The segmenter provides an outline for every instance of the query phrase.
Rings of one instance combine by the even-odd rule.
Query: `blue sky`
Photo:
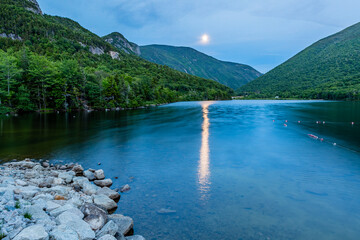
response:
[[[48,14],[68,17],[79,22],[83,26],[101,36],[117,31],[125,35],[130,40],[140,45],[155,44],[162,44],[191,47],[222,60],[248,64],[263,72],[268,71],[319,39],[339,31],[360,21],[360,16],[357,11],[360,7],[360,1],[356,0],[235,0],[111,0],[38,0],[43,11]],[[209,44],[203,45],[198,41],[203,34],[207,34],[211,37]]]

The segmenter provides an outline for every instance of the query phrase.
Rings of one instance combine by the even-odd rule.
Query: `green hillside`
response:
[[[107,108],[121,107],[126,108],[137,107],[152,103],[160,103],[191,100],[224,99],[229,99],[232,91],[228,88],[214,81],[204,79],[179,72],[170,68],[151,63],[136,56],[127,54],[119,50],[98,36],[80,26],[78,23],[66,18],[43,15],[35,0],[1,0],[0,5],[0,112],[19,111],[31,111],[49,109],[67,110],[72,109]]]
[[[177,47],[161,45],[140,46],[141,57],[152,62],[163,65],[166,65],[174,69],[193,75],[214,80],[227,86],[236,89],[262,75],[253,68],[247,65],[221,61],[188,47]]]
[[[360,100],[360,22],[336,34],[321,40],[310,46],[292,58],[261,77],[240,88],[237,94],[253,97],[273,97],[278,96],[288,98],[287,97],[321,99],[339,99]]]

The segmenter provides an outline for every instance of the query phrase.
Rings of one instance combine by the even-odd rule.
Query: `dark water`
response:
[[[360,239],[360,102],[250,101],[227,101],[223,102],[196,102],[172,104],[153,109],[122,112],[97,112],[77,114],[35,114],[18,117],[0,118],[0,158],[4,160],[27,157],[62,160],[66,162],[78,162],[87,167],[97,168],[98,161],[109,177],[113,178],[115,187],[128,183],[132,188],[130,192],[122,195],[118,212],[134,217],[135,232],[143,235],[148,239],[287,239]],[[176,210],[171,214],[160,214],[156,212],[162,208]],[[324,138],[323,142],[307,137],[311,133]]]

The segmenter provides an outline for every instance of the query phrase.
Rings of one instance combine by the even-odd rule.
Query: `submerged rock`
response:
[[[123,186],[120,190],[120,192],[125,192],[130,190],[131,189],[129,185],[127,184]]]

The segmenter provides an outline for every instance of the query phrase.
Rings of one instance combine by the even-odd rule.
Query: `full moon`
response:
[[[210,36],[207,34],[203,34],[201,37],[201,44],[204,44],[205,45],[209,43],[210,41]]]

